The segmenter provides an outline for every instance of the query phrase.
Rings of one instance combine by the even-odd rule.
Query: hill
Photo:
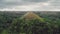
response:
[[[42,18],[36,14],[32,12],[27,12],[26,14],[21,17],[21,19],[30,20],[39,19],[37,20],[44,21],[43,18]]]

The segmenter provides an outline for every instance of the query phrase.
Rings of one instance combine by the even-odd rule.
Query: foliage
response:
[[[25,14],[24,12],[24,14],[17,12],[19,13],[13,12],[0,12],[0,34],[60,34],[60,13],[58,12],[57,12],[53,14],[48,14],[50,13],[44,14],[40,14],[39,12],[37,13],[41,18],[42,16],[41,20],[37,19],[30,19],[32,20],[28,19],[27,20],[25,19],[20,19],[21,16]],[[44,21],[41,21],[42,20]]]

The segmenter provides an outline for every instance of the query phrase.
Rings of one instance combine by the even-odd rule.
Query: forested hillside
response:
[[[6,11],[4,12],[0,11],[0,34],[60,34],[60,12],[35,12],[31,13],[23,12],[19,11],[21,12],[18,11],[14,12],[13,10],[12,12]],[[27,14],[27,15],[26,16],[26,14]]]

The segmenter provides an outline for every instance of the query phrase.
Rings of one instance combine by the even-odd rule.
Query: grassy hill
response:
[[[44,21],[43,18],[42,18],[36,14],[32,12],[27,12],[26,14],[21,17],[21,19],[30,20],[38,19],[39,20],[43,22]]]

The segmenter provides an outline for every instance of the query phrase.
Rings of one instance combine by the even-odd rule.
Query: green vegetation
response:
[[[23,15],[27,12],[0,12],[0,34],[60,34],[60,12],[52,12],[54,13],[50,12],[46,12],[46,15],[45,13],[41,14],[41,12],[34,12],[37,14],[29,13],[27,15]],[[51,13],[53,14],[50,14]],[[40,16],[40,17],[39,18],[39,16]]]

